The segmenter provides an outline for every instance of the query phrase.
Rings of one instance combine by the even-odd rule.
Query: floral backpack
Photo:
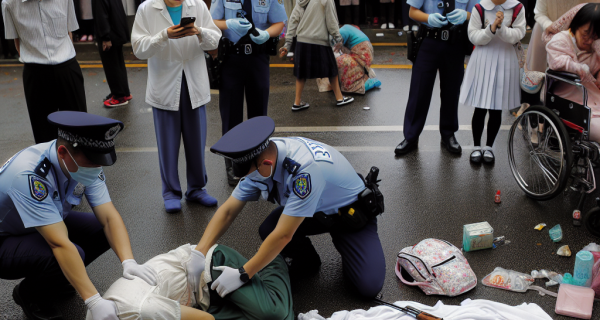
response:
[[[411,247],[407,247],[401,250],[398,255],[395,271],[399,279],[405,284],[411,286],[417,286],[423,290],[426,295],[437,295],[456,296],[466,292],[476,287],[477,283],[477,278],[463,254],[458,248],[446,241],[431,238],[426,239]],[[405,279],[405,274],[408,279],[414,280],[411,282]]]

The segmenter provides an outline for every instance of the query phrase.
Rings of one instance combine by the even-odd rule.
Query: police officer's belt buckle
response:
[[[248,55],[252,53],[252,45],[250,44],[245,44],[244,47],[245,54]]]
[[[448,41],[450,33],[449,30],[442,30],[441,36],[441,40],[446,41]]]

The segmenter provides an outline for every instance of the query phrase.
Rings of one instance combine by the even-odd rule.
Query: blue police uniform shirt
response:
[[[253,9],[252,16],[253,23],[257,29],[265,30],[275,23],[287,21],[286,12],[281,0],[251,0]],[[243,0],[212,0],[210,11],[213,19],[216,20],[225,20],[238,18],[238,12],[243,12]],[[224,36],[234,43],[237,43],[241,37],[230,30],[222,30],[223,36]]]
[[[323,212],[327,214],[337,214],[338,209],[357,201],[359,194],[365,189],[365,185],[347,159],[335,149],[325,144],[304,138],[297,137],[295,138],[271,138],[270,140],[276,144],[278,152],[277,164],[272,178],[268,179],[269,190],[265,193],[265,183],[254,181],[246,177],[242,178],[232,194],[233,197],[241,201],[256,201],[268,192],[268,200],[284,206],[283,214],[295,217],[311,217],[317,212]]]
[[[84,194],[88,202],[92,208],[111,201],[105,182],[104,173],[100,174],[97,180],[90,187],[85,187],[76,181],[66,177],[60,167],[56,149],[56,140],[32,146],[21,151],[6,162],[0,169],[0,236],[15,235],[30,233],[35,231],[34,227],[38,227],[57,223],[64,220],[75,205],[79,205]],[[45,177],[35,174],[36,167],[47,158],[50,162],[52,168]]]
[[[438,5],[440,3],[444,3],[440,0],[407,0],[407,4],[415,8],[419,9],[425,13],[429,14],[438,13],[443,15],[444,7],[439,8]],[[471,12],[475,4],[479,4],[480,0],[455,0],[455,9],[461,9],[466,11]],[[427,23],[423,23],[429,27],[432,27]],[[468,23],[468,20],[464,22],[464,23]]]

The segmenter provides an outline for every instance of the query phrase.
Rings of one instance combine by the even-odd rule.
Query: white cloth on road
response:
[[[445,319],[446,320],[551,320],[553,319],[536,304],[530,303],[531,304],[524,303],[518,306],[512,306],[488,300],[477,300],[465,299],[460,306],[444,305],[440,300],[436,305],[432,307],[409,301],[399,301],[394,304],[404,307],[409,305],[426,312]],[[380,306],[365,310],[341,311],[335,313],[329,318],[325,318],[319,315],[317,309],[307,313],[298,315],[298,320],[414,320],[414,317],[407,315],[402,315],[403,313],[392,308],[384,306]]]

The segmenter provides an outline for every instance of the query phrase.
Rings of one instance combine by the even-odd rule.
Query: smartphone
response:
[[[179,25],[182,26],[183,26],[194,23],[196,21],[196,17],[182,17]]]

